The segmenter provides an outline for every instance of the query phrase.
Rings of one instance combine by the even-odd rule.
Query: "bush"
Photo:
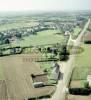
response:
[[[85,89],[86,88],[89,88],[89,82],[86,81],[84,84]]]
[[[69,88],[69,93],[75,95],[89,95],[91,93],[91,89],[83,88]]]
[[[42,70],[45,72],[43,73],[47,73],[48,72],[47,69]]]
[[[63,46],[61,51],[59,53],[59,59],[61,60],[65,60],[63,61],[68,60],[69,56],[69,53],[66,46]]]

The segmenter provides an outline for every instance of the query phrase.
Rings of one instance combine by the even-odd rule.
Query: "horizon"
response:
[[[0,1],[0,12],[24,12],[29,11],[34,12],[39,11],[44,12],[59,11],[76,11],[87,10],[91,10],[91,5],[90,7],[91,1],[91,0],[83,0],[85,1],[81,0],[6,0],[8,1],[4,0],[2,1]]]

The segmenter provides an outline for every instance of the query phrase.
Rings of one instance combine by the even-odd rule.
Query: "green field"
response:
[[[72,34],[72,38],[75,39],[76,39],[81,31],[81,30],[82,29],[77,26],[78,27],[74,28],[74,32]]]
[[[87,75],[91,74],[91,45],[89,44],[83,44],[82,47],[84,48],[84,52],[80,54],[77,55],[75,62],[75,68],[73,73],[72,80],[85,80],[87,77]]]
[[[23,21],[17,21],[13,23],[9,23],[1,25],[0,26],[0,31],[3,31],[8,30],[14,28],[15,29],[16,28],[29,27],[30,27],[38,25],[38,23],[37,22],[29,21],[31,22]]]
[[[17,40],[17,41],[12,43],[13,46],[19,45],[22,46],[27,46],[34,45],[32,46],[40,45],[44,45],[58,43],[62,43],[62,44],[67,42],[67,38],[66,38],[62,35],[55,34],[59,32],[58,30],[46,30],[44,31],[37,32],[37,35],[32,35],[28,37],[25,37],[21,40]]]
[[[49,75],[51,72],[52,62],[40,62],[40,66],[44,72],[44,70],[47,70]]]

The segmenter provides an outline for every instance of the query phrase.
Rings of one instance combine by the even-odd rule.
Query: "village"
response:
[[[84,24],[86,21],[87,20],[82,19],[82,21],[78,19],[75,21],[67,22],[63,21],[65,22],[53,22],[49,21],[51,22],[46,22],[41,20],[41,22],[39,19],[38,24],[38,25],[31,27],[25,27],[13,29],[2,31],[0,33],[0,44],[7,44],[11,42],[17,40],[15,39],[19,39],[25,36],[36,35],[37,33],[37,32],[50,29],[53,30],[59,30],[59,33],[57,34],[64,34],[65,35],[70,32],[70,33],[74,32],[74,27],[75,29],[78,25],[81,29],[82,28]]]

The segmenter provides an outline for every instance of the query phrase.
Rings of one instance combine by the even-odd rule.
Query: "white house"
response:
[[[89,86],[91,87],[91,75],[88,75],[87,78],[87,82],[89,82]]]
[[[70,32],[69,31],[65,31],[64,35],[67,36],[71,35],[70,34]]]

